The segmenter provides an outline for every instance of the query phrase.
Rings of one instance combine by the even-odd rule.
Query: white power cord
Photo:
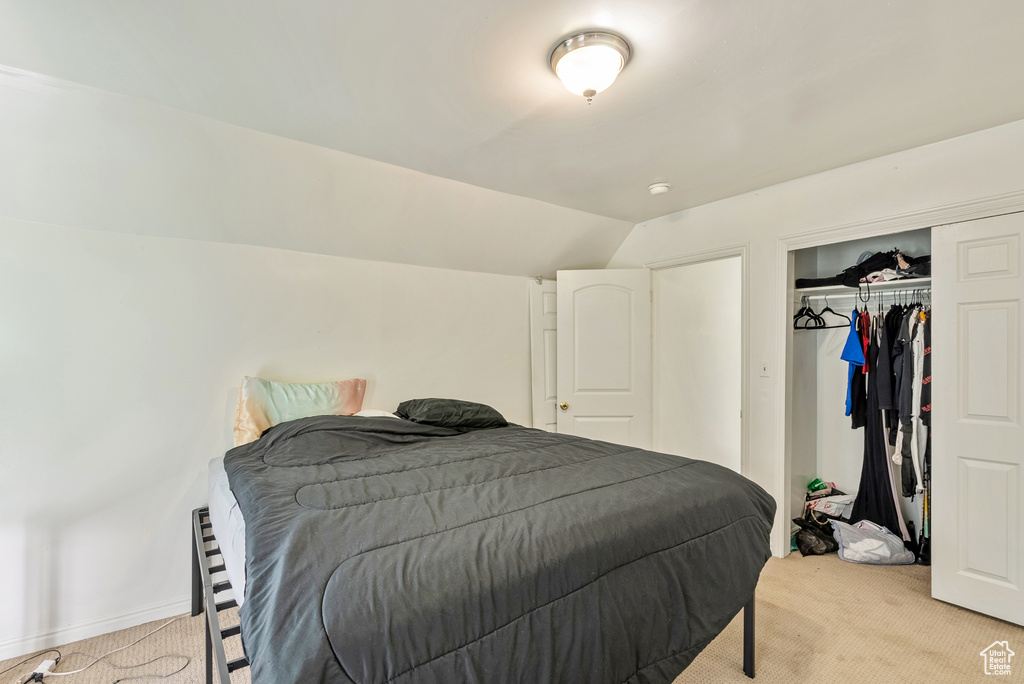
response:
[[[94,659],[87,665],[79,669],[65,672],[51,672],[51,668],[55,666],[56,662],[51,660],[44,661],[36,670],[29,674],[27,679],[18,678],[17,684],[26,684],[34,680],[41,681],[46,677],[65,676],[81,673],[101,661],[105,661],[111,655],[135,645],[152,635],[186,616],[183,615],[172,619],[127,645],[109,651],[100,656],[95,656],[82,652],[71,652],[62,657],[66,658],[75,655],[80,655]],[[166,678],[174,675],[185,669],[191,661],[188,656],[177,654],[171,654],[158,657],[144,663],[122,666],[107,662],[108,667],[121,670],[138,668],[168,658],[177,658],[184,659],[184,665],[173,672],[161,675],[137,675],[116,680],[114,683],[137,679],[158,678]]]

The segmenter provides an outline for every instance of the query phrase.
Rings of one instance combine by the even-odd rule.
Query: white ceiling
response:
[[[229,122],[452,179],[635,223],[804,175],[1024,118],[1024,3],[1015,0],[789,1],[725,0],[302,0],[190,0],[0,0],[0,63],[138,97]],[[563,34],[595,26],[614,29],[631,40],[635,55],[616,83],[590,105],[565,91],[546,65],[549,50]],[[656,180],[673,183],[670,194],[651,198],[645,187]]]

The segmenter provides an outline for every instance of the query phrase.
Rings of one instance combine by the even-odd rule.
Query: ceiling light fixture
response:
[[[587,98],[588,104],[595,95],[607,89],[627,63],[631,54],[631,49],[627,41],[618,35],[609,31],[582,31],[561,39],[551,52],[549,61],[551,68],[569,91]]]

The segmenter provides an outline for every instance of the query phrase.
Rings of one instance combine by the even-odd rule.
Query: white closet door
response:
[[[652,440],[651,421],[651,277],[648,269],[610,269],[582,271],[559,271],[557,275],[557,330],[558,432],[650,449]]]
[[[532,389],[533,427],[557,433],[557,380],[556,369],[557,301],[556,282],[552,280],[544,280],[540,282],[532,281],[530,287]]]
[[[1015,623],[1024,625],[1024,546],[1021,541],[1024,500],[1021,477],[1024,442],[1021,425],[1021,368],[1023,363],[1021,337],[1021,301],[1024,296],[1024,280],[1021,276],[1021,249],[1024,215],[1019,213],[936,228],[933,232],[933,287],[935,314],[933,321],[933,414],[932,543],[933,547],[932,594],[936,598]]]

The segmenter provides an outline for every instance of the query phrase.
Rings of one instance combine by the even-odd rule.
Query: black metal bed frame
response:
[[[221,629],[217,613],[237,606],[237,602],[232,598],[218,602],[216,595],[233,589],[227,579],[215,581],[212,575],[225,572],[223,559],[209,519],[209,509],[204,507],[192,511],[192,616],[196,616],[205,611],[205,650],[206,684],[214,684],[213,674],[216,669],[219,684],[231,684],[230,673],[249,666],[247,659],[243,657],[228,661],[224,647],[224,639],[241,635],[240,624]],[[743,671],[748,678],[755,678],[755,595],[750,600],[743,608]],[[220,556],[220,562],[214,566],[210,559],[215,556]]]
[[[191,615],[196,616],[205,611],[205,652],[206,684],[214,684],[213,673],[216,668],[218,684],[230,684],[230,673],[249,665],[245,656],[228,662],[224,646],[224,639],[241,635],[240,624],[221,628],[217,613],[238,606],[233,597],[218,602],[216,595],[233,590],[227,578],[216,582],[213,576],[226,571],[218,543],[212,531],[208,507],[192,510],[192,596]],[[220,563],[213,564],[211,559],[216,556],[220,557]]]

